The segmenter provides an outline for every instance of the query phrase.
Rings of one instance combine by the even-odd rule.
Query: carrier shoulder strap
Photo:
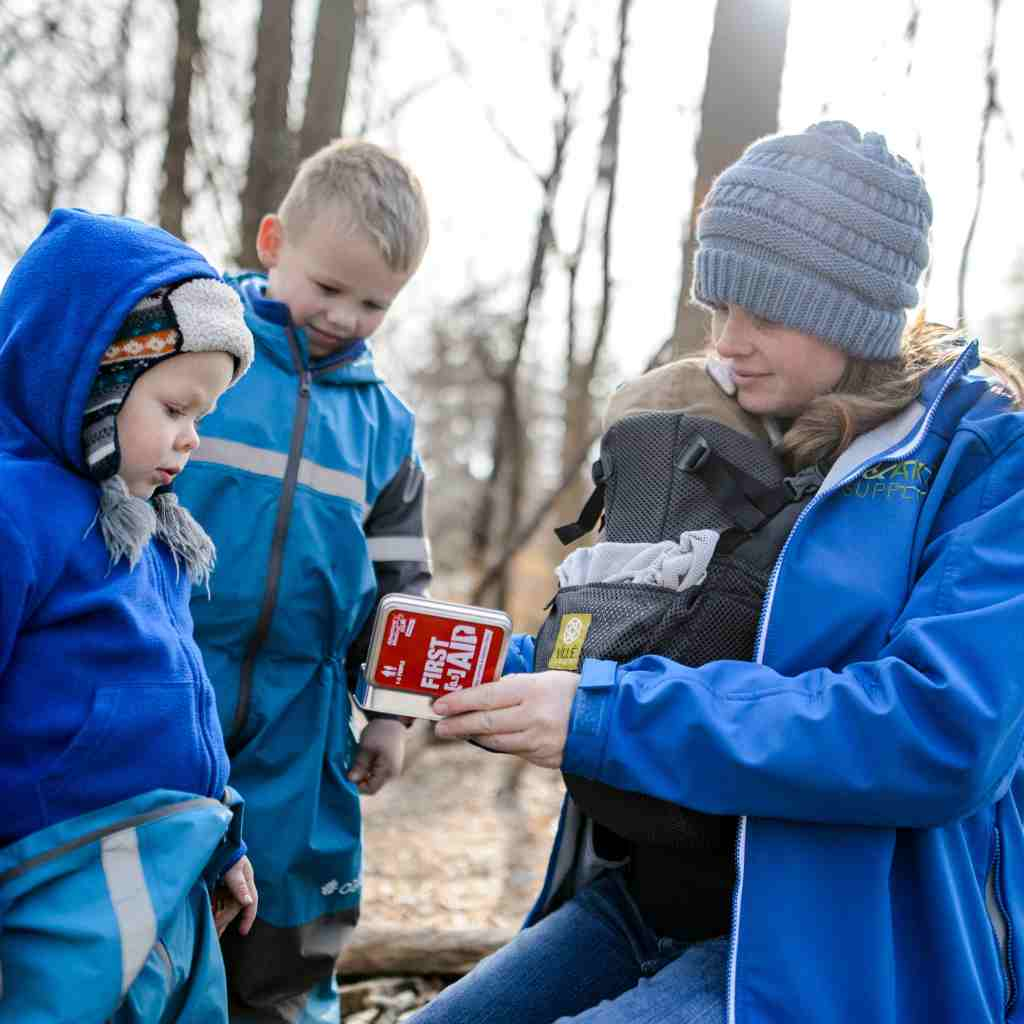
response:
[[[792,490],[785,481],[776,486],[765,485],[716,452],[704,437],[698,434],[685,449],[678,464],[679,468],[694,474],[704,481],[723,509],[742,530],[752,533],[794,499]]]
[[[604,460],[598,459],[592,464],[591,473],[595,486],[575,522],[556,527],[554,532],[563,545],[567,546],[593,530],[604,508],[606,491],[607,469]]]
[[[702,479],[725,512],[742,531],[748,534],[755,532],[788,505],[806,499],[817,490],[824,477],[818,465],[809,467],[773,486],[764,484],[718,453],[703,435],[697,434],[680,457],[677,467]],[[596,525],[604,508],[607,474],[607,465],[600,459],[593,463],[592,471],[595,487],[575,522],[556,527],[554,532],[563,545],[568,545],[589,533]]]

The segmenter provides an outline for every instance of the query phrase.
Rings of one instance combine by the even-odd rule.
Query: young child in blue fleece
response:
[[[191,631],[190,583],[207,581],[215,554],[210,540],[169,489],[198,446],[197,423],[252,364],[253,344],[238,298],[199,254],[166,232],[132,220],[61,208],[16,265],[0,296],[0,591],[0,1021],[27,1024],[73,1021],[216,1022],[226,1020],[226,987],[217,934],[244,906],[241,929],[247,932],[256,913],[256,889],[240,835],[240,799],[227,787],[228,763],[211,687]],[[219,881],[216,921],[208,888]]]
[[[205,423],[205,442],[180,494],[222,552],[210,599],[196,587],[192,610],[232,761],[231,778],[246,796],[246,828],[260,885],[260,912],[252,931],[243,941],[232,928],[223,937],[233,1020],[250,1022],[338,1021],[339,1005],[333,970],[337,954],[358,918],[361,884],[361,793],[373,794],[401,771],[404,735],[400,722],[374,715],[355,742],[350,726],[349,688],[365,656],[373,612],[379,597],[390,592],[423,593],[431,578],[423,515],[424,475],[414,444],[414,416],[378,376],[368,341],[420,263],[428,238],[427,209],[417,178],[389,152],[362,140],[337,140],[305,160],[277,211],[262,218],[256,247],[266,273],[243,274],[231,282],[240,294],[260,355],[253,370]]]

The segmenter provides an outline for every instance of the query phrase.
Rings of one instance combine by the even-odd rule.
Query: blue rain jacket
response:
[[[209,1024],[227,1020],[225,976],[206,883],[236,851],[241,817],[227,803],[162,789],[54,825],[0,850],[0,1023],[5,1024],[97,1024],[113,1020],[114,1024]],[[236,805],[237,795],[228,790],[227,802]]]
[[[134,303],[157,288],[186,278],[218,276],[199,254],[166,232],[128,219],[58,209],[10,274],[0,297],[0,800],[0,847],[57,823],[150,790],[171,789],[220,799],[226,787],[228,764],[211,688],[192,634],[188,583],[162,541],[151,541],[133,572],[124,559],[113,566],[96,522],[99,488],[86,473],[81,436],[84,405],[103,353]]]
[[[346,665],[381,591],[422,589],[428,578],[422,519],[422,471],[413,448],[414,416],[377,376],[369,348],[357,347],[355,357],[309,362],[304,332],[290,327],[284,306],[261,299],[262,275],[248,274],[234,280],[256,340],[256,362],[241,383],[223,396],[215,412],[204,419],[201,444],[176,491],[218,545],[218,564],[211,583],[212,600],[198,588],[191,602],[196,631],[217,696],[217,704],[232,761],[231,780],[246,796],[246,837],[260,889],[260,917],[278,928],[298,925],[326,914],[349,911],[356,920],[361,886],[361,822],[358,790],[345,778],[354,752]],[[267,315],[269,306],[285,312],[280,320]]]
[[[1020,936],[1024,934],[1024,778],[1020,770],[1024,723],[1024,418],[968,371],[978,364],[973,344],[950,371],[930,377],[920,401],[889,423],[861,437],[839,460],[800,517],[777,562],[764,605],[755,662],[715,662],[693,669],[653,656],[622,664],[586,661],[572,712],[562,769],[710,813],[740,815],[728,996],[728,1024],[809,1021],[819,1024],[957,1024],[1024,1020],[1019,984]],[[596,867],[586,821],[567,800],[542,893],[527,923],[546,912],[563,880],[584,881]],[[531,664],[531,644],[521,640],[507,671]]]

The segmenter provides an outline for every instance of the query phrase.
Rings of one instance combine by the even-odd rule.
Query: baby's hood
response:
[[[0,450],[32,458],[50,458],[87,476],[82,444],[84,406],[103,354],[131,308],[154,289],[188,278],[220,276],[200,254],[168,232],[135,220],[72,209],[56,209],[42,232],[14,267],[0,295]]]
[[[603,419],[603,429],[607,430],[614,422],[632,413],[646,411],[681,411],[698,418],[713,420],[748,436],[765,441],[772,440],[770,430],[762,420],[742,409],[735,397],[727,393],[709,371],[704,356],[691,356],[663,365],[621,385],[609,398]]]

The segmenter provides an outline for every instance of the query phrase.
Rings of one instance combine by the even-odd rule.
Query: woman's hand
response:
[[[446,717],[435,726],[436,735],[443,739],[473,738],[489,749],[516,755],[538,766],[557,770],[561,766],[568,730],[569,716],[580,678],[576,673],[550,670],[538,673],[508,675],[495,682],[456,691],[435,701],[431,709]]]
[[[247,856],[242,856],[225,874],[213,893],[214,920],[218,936],[221,936],[229,924],[241,911],[242,915],[239,925],[239,933],[244,936],[248,934],[256,917],[258,902],[258,893],[255,884],[252,866]]]
[[[381,718],[368,721],[362,732],[352,766],[348,773],[348,779],[357,785],[360,792],[369,795],[375,794],[387,783],[401,774],[404,760],[405,730],[401,720]]]

